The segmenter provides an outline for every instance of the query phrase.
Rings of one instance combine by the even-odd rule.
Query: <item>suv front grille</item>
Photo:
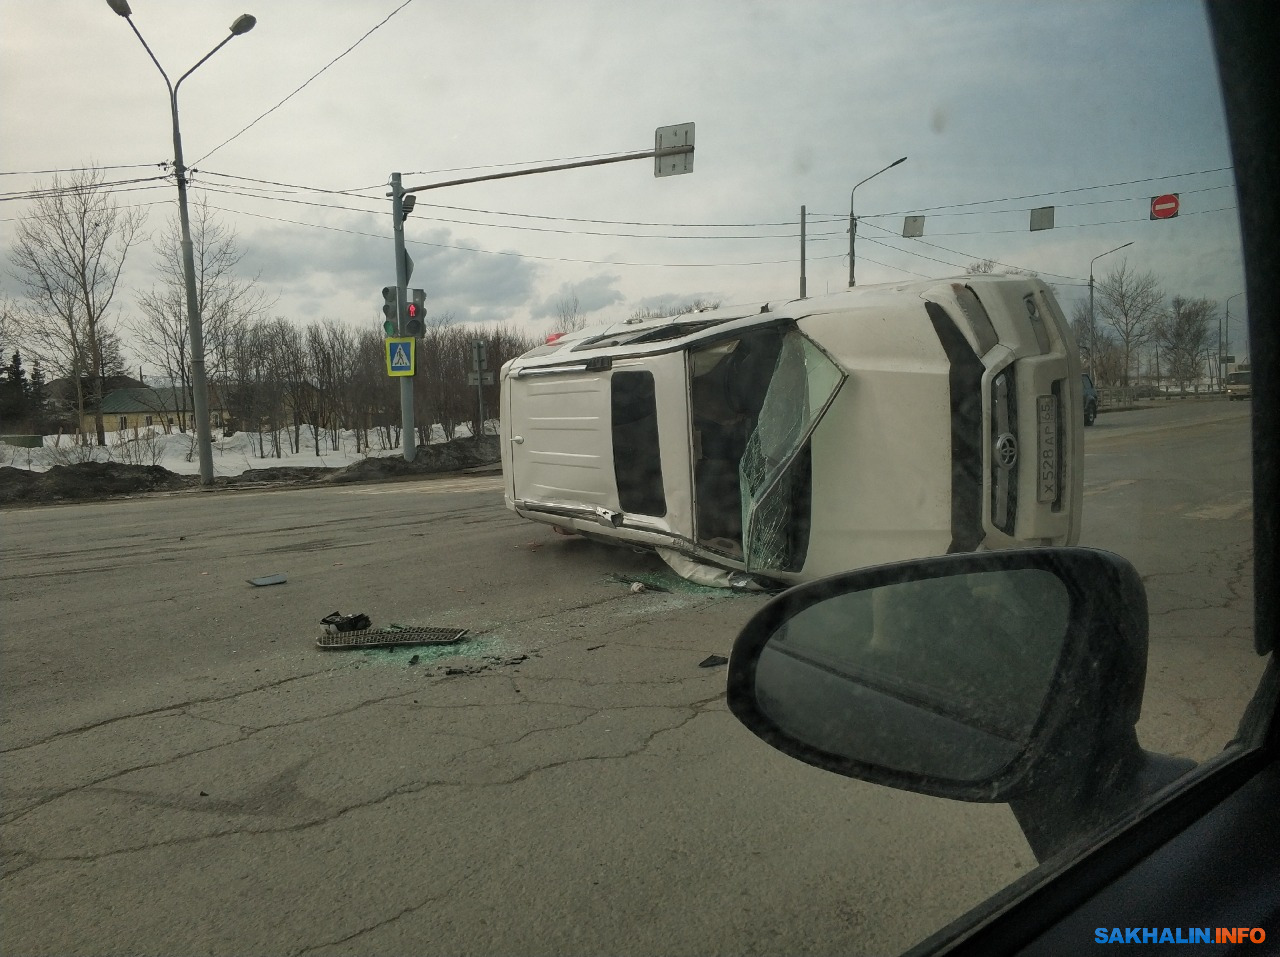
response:
[[[1013,535],[1018,504],[1017,481],[1021,451],[1018,447],[1017,432],[1017,399],[1014,384],[1014,372],[1012,364],[993,378],[991,388],[990,432],[992,444],[990,459],[991,517],[993,525],[1007,534]]]

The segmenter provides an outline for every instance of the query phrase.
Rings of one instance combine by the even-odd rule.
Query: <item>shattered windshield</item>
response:
[[[745,558],[749,570],[792,570],[802,565],[808,539],[811,471],[806,441],[844,379],[843,373],[811,340],[794,330],[785,335],[754,431],[750,435],[739,466]]]

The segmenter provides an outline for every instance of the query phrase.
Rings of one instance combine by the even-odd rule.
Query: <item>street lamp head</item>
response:
[[[1110,254],[1133,245],[1135,241],[1130,241],[1122,245],[1116,247],[1094,257],[1090,262],[1090,284],[1092,284],[1093,272],[1093,263],[1099,259]]]
[[[256,18],[248,14],[242,14],[233,23],[230,28],[231,33],[236,36],[242,35],[250,31],[256,24]],[[117,2],[125,3],[127,9],[127,3],[123,0],[117,0]]]
[[[893,162],[888,168],[892,168],[906,161],[907,157],[905,156]]]
[[[109,7],[118,15],[126,18],[131,16],[131,10],[127,0],[107,0]]]

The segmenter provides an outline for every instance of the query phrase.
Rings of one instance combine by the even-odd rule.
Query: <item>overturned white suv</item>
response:
[[[618,323],[566,335],[510,361],[502,368],[502,449],[506,504],[520,515],[585,535],[656,548],[679,570],[709,566],[788,584],[868,565],[936,554],[1032,544],[1076,544],[1081,522],[1083,431],[1080,366],[1074,339],[1052,292],[1037,279],[985,275],[933,281],[861,287],[832,295]]]

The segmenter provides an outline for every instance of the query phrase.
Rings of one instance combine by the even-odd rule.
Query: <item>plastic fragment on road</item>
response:
[[[260,587],[285,583],[287,580],[286,576],[282,574],[275,574],[246,580],[249,584]]]
[[[468,634],[468,629],[429,627],[411,627],[399,626],[393,627],[343,632],[323,635],[316,639],[317,647],[324,650],[353,650],[386,647],[421,645],[441,645],[459,642]]]
[[[715,667],[728,664],[728,658],[718,655],[711,655],[699,663],[699,667],[706,668]]]
[[[670,589],[654,581],[649,578],[641,578],[612,574],[605,576],[609,581],[630,586],[630,590],[634,593],[638,593],[642,591],[651,591],[669,593]]]
[[[373,626],[371,620],[367,615],[360,613],[344,616],[338,610],[320,620],[324,633],[330,635],[348,632],[367,631]]]

